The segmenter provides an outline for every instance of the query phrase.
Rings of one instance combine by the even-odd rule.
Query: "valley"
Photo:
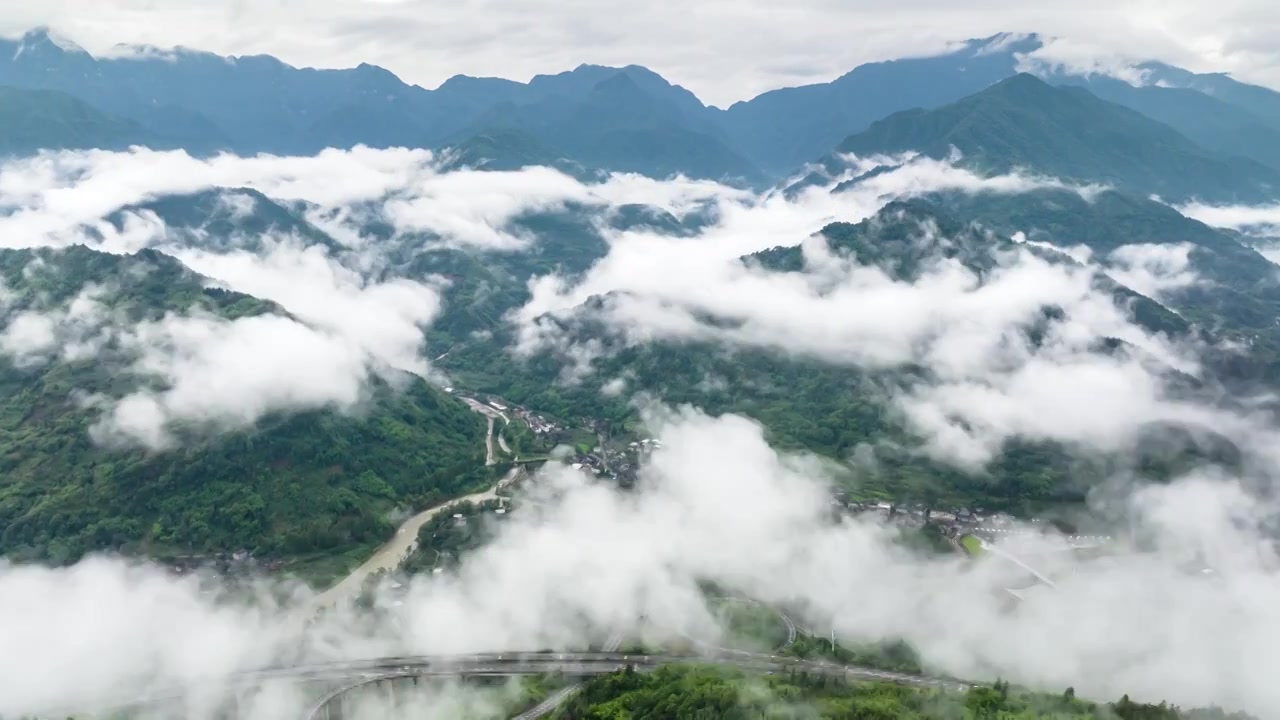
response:
[[[555,717],[572,720],[755,718],[1243,720],[1280,714],[1275,684],[1280,413],[1280,91],[1149,59],[1081,66],[1060,62],[1059,38],[1003,32],[853,67],[834,79],[766,91],[721,109],[643,65],[573,64],[512,79],[458,75],[427,89],[373,64],[317,70],[269,56],[133,47],[91,53],[48,27],[0,36],[0,646],[0,718]]]

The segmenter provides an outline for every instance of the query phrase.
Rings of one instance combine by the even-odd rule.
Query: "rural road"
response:
[[[491,466],[497,463],[494,455],[493,446],[494,424],[495,424],[494,417],[490,416],[487,419],[487,427],[485,439],[486,453],[486,466]]]
[[[488,420],[485,439],[486,451],[486,465],[496,465],[496,458],[494,454],[493,441],[495,434],[495,422],[499,417],[506,426],[510,421],[506,414],[492,407],[473,398],[462,396],[458,396],[472,411],[486,416]],[[497,436],[498,442],[502,450],[509,455],[513,453],[504,438],[499,431]]]

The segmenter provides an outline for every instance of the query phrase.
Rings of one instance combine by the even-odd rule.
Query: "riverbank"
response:
[[[337,605],[346,600],[354,599],[360,592],[368,578],[382,572],[391,572],[397,569],[403,560],[417,547],[418,533],[422,526],[437,515],[463,503],[479,503],[496,499],[499,491],[518,480],[523,469],[516,467],[511,470],[497,484],[485,491],[455,498],[426,509],[412,516],[400,525],[391,539],[376,550],[367,560],[336,584],[313,598],[307,607],[310,613]]]

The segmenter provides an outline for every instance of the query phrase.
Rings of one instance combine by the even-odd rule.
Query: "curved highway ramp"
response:
[[[281,683],[307,686],[316,699],[298,720],[344,720],[356,693],[374,691],[393,701],[406,685],[412,686],[424,679],[443,678],[503,677],[556,674],[578,679],[610,673],[632,667],[642,672],[673,663],[709,663],[761,673],[795,670],[844,677],[850,680],[876,681],[959,691],[971,686],[953,679],[886,671],[864,666],[850,666],[762,653],[723,651],[706,655],[628,654],[617,652],[527,652],[391,657],[260,669],[207,680],[206,686],[224,689],[229,697],[245,698],[258,688]],[[180,708],[187,693],[208,688],[173,689],[120,702],[113,710],[159,710]],[[519,717],[536,718],[550,712],[578,688],[570,684]]]

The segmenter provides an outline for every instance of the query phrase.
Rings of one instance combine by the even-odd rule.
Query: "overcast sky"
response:
[[[705,102],[723,106],[775,87],[829,80],[861,62],[937,51],[951,41],[1008,31],[1035,32],[1071,38],[1105,53],[1130,53],[1202,71],[1230,71],[1240,78],[1280,88],[1280,7],[1272,0],[1083,0],[1070,3],[1028,3],[1023,0],[796,0],[556,0],[214,0],[2,0],[0,31],[9,35],[44,23],[96,53],[120,42],[201,48],[224,54],[270,53],[296,65],[339,67],[369,62],[388,67],[408,81],[432,88],[453,74],[487,75],[526,80],[534,74],[567,70],[581,63],[646,65],[697,93]]]

